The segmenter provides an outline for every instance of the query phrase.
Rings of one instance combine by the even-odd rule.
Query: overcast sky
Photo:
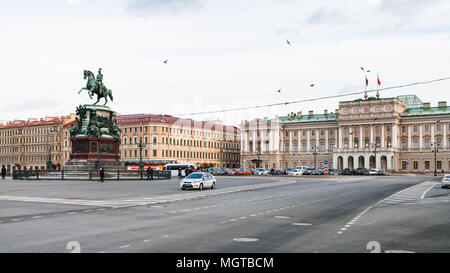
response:
[[[380,74],[381,87],[385,87],[450,76],[450,0],[343,0],[339,1],[253,0],[122,0],[51,0],[33,1],[0,1],[0,88],[1,92],[0,121],[69,114],[80,104],[93,103],[85,92],[76,94],[87,83],[83,78],[83,70],[90,70],[96,74],[100,66],[103,70],[104,84],[113,91],[114,101],[107,104],[120,114],[146,113],[163,114],[177,114],[234,108],[341,94],[364,90],[365,75],[360,66],[372,70],[368,75],[370,89],[376,88],[376,73]],[[334,111],[338,106],[339,99],[329,99],[324,101],[192,117],[196,119],[220,119],[229,124],[238,125],[241,120],[284,115],[292,111]],[[426,85],[386,91],[381,93],[384,98],[413,93],[433,105],[442,100],[450,101],[450,80]],[[361,96],[351,96],[339,100],[355,99]]]

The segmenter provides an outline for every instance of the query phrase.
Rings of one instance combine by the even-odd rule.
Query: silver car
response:
[[[444,175],[441,181],[441,186],[442,188],[446,188],[450,187],[450,174],[444,174]]]
[[[216,186],[216,178],[212,175],[210,173],[200,172],[195,172],[190,174],[184,179],[180,182],[180,188],[181,190],[188,189],[195,189],[204,190],[202,189],[207,188],[214,189]]]

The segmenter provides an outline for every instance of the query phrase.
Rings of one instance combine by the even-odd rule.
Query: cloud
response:
[[[128,4],[128,11],[133,14],[139,16],[145,16],[145,15],[162,13],[165,14],[177,14],[184,11],[189,10],[195,11],[203,7],[204,3],[204,0],[130,0]]]
[[[343,11],[336,9],[332,9],[324,7],[320,7],[313,12],[311,16],[307,19],[307,23],[312,24],[327,24],[344,23],[348,21],[348,18]]]
[[[379,6],[380,10],[391,13],[395,15],[406,16],[411,16],[421,10],[428,7],[433,6],[441,0],[383,0]]]

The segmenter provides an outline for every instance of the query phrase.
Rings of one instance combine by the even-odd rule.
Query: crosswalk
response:
[[[439,183],[427,181],[408,188],[404,190],[392,195],[387,198],[382,200],[375,205],[379,207],[383,207],[390,206],[400,204],[408,205],[413,204],[423,204],[442,203],[446,203],[450,202],[450,195],[441,196],[435,197],[426,197],[427,192],[436,187],[439,187]]]
[[[75,199],[55,198],[35,197],[13,196],[8,196],[4,195],[0,196],[0,200],[10,201],[33,202],[47,203],[64,204],[76,205],[118,208],[134,206],[138,206],[158,204],[188,200],[200,199],[215,196],[260,189],[287,185],[297,182],[292,180],[285,181],[281,181],[267,183],[225,188],[217,188],[213,190],[198,191],[192,192],[184,192],[175,194],[136,198],[134,199],[115,199],[97,200]]]

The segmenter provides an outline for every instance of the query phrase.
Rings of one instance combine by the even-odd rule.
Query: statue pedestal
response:
[[[119,162],[120,160],[119,150],[120,140],[116,139],[112,137],[102,137],[99,139],[96,137],[79,135],[71,139],[72,145],[72,152],[70,156],[70,161],[94,162],[98,160],[101,162]]]

